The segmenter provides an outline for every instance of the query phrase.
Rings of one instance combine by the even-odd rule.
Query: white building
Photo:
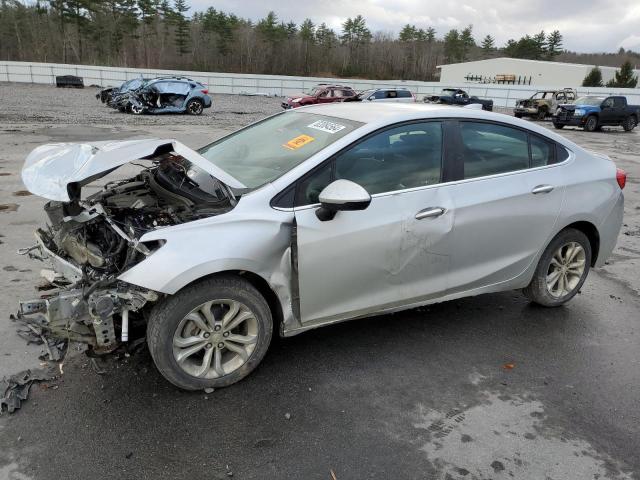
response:
[[[577,87],[581,85],[585,77],[595,65],[589,65],[520,59],[502,57],[498,58],[437,66],[440,71],[440,81],[445,84],[456,85],[467,83],[478,83],[484,81],[492,82],[498,79],[513,79],[516,84],[529,84],[533,86]],[[604,83],[613,78],[616,68],[612,67],[600,66]],[[635,70],[636,75],[640,75],[640,70]]]

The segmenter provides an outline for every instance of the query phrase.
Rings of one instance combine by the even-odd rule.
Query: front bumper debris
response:
[[[65,259],[53,253],[46,245],[39,231],[36,235],[37,244],[18,253],[29,255],[32,258],[47,262],[54,268],[41,272],[47,283],[40,298],[20,301],[17,317],[29,323],[28,317],[51,336],[87,344],[100,353],[114,350],[118,345],[117,330],[125,331],[121,318],[128,318],[129,312],[139,311],[148,301],[155,301],[160,297],[157,293],[127,284],[114,277],[102,279],[89,283],[80,269]]]

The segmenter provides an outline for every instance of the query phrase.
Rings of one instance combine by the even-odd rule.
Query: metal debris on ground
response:
[[[48,336],[46,331],[43,327],[39,325],[36,319],[28,319],[24,317],[17,317],[11,314],[10,320],[20,322],[25,326],[17,329],[17,334],[29,344],[44,345],[44,353],[38,357],[43,361],[62,362],[66,355],[68,348],[68,340],[64,339],[54,338]]]
[[[54,377],[50,375],[44,370],[38,369],[26,370],[9,377],[4,377],[0,383],[0,415],[6,410],[9,414],[20,408],[23,401],[27,400],[31,386],[35,382],[50,380]]]

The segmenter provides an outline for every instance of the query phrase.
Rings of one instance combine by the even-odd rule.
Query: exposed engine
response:
[[[123,337],[130,312],[139,312],[144,305],[159,298],[159,294],[117,281],[118,275],[142,260],[156,249],[161,247],[161,242],[139,242],[140,238],[148,231],[224,213],[232,209],[236,200],[226,186],[179,155],[168,153],[154,158],[152,166],[143,169],[133,178],[107,183],[102,190],[81,200],[79,187],[71,202],[50,202],[44,207],[49,219],[49,227],[37,231],[38,245],[27,250],[31,256],[52,261],[54,268],[50,275],[51,285],[56,288],[41,299],[21,303],[21,314],[45,313],[48,327],[53,334],[92,344],[96,350],[109,351],[117,346],[115,317],[119,322]]]

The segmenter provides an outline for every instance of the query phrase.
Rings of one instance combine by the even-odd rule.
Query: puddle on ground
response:
[[[413,426],[429,434],[430,441],[420,448],[439,473],[433,480],[477,480],[503,478],[522,480],[536,479],[557,480],[580,480],[606,478],[618,480],[631,480],[631,476],[621,472],[614,460],[598,452],[586,441],[566,434],[555,427],[545,424],[545,414],[543,404],[539,401],[483,392],[481,405],[441,412],[418,405]]]

